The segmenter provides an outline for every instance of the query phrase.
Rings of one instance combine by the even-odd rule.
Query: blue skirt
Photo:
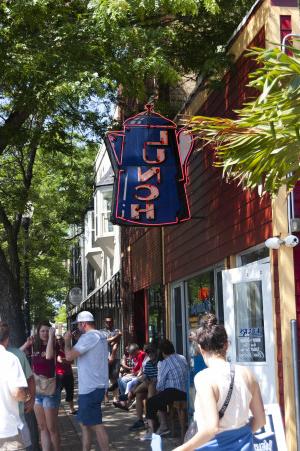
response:
[[[254,451],[253,438],[252,430],[248,424],[238,429],[235,429],[222,432],[216,435],[215,438],[210,441],[196,450],[204,451],[214,451],[218,450],[225,451]]]

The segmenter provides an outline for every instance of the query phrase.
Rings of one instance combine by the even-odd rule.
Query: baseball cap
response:
[[[94,317],[92,313],[88,311],[81,311],[77,316],[76,321],[74,321],[74,323],[83,322],[95,322]]]

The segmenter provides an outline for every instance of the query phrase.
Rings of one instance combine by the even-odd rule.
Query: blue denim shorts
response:
[[[102,424],[102,417],[101,404],[103,400],[105,392],[105,388],[101,389],[99,388],[87,394],[79,394],[78,401],[78,409],[77,420],[81,423],[86,426],[93,426],[98,424]]]
[[[54,394],[50,396],[42,395],[36,395],[35,400],[35,404],[36,404],[43,407],[44,409],[59,408],[60,403],[61,399],[61,388],[59,387],[58,386]]]

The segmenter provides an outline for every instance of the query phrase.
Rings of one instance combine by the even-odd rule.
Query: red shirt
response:
[[[40,351],[32,351],[31,356],[32,369],[34,373],[38,375],[42,375],[48,378],[51,378],[55,376],[55,360],[54,358],[47,360],[46,357],[46,349],[47,345],[41,344],[41,346]],[[56,347],[56,354],[57,352],[58,354],[59,350],[58,344]]]
[[[137,374],[142,367],[142,364],[146,354],[144,351],[139,351],[137,355],[134,358],[133,356],[133,360],[135,364],[134,368],[132,369],[132,373]]]
[[[71,363],[69,362],[59,362],[57,359],[56,364],[56,374],[59,375],[67,375],[72,374],[72,370]],[[60,349],[57,355],[63,359],[65,359],[65,355],[64,351]]]

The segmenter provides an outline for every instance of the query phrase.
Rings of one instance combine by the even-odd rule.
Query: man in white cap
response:
[[[82,439],[83,451],[89,451],[91,448],[91,432],[95,431],[100,449],[103,451],[109,451],[109,446],[108,437],[102,421],[101,403],[108,385],[108,356],[107,333],[95,329],[95,322],[92,313],[85,311],[81,311],[77,316],[78,329],[82,334],[74,347],[71,346],[71,341],[72,335],[70,331],[65,334],[65,353],[67,361],[71,361],[77,358],[78,372],[78,389],[79,393],[78,404],[78,413],[77,417],[82,429]]]

